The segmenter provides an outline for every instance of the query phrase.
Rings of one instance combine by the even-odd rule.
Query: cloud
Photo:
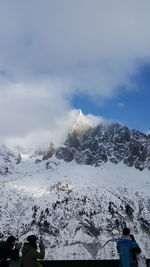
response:
[[[29,83],[21,84],[22,83],[14,84],[3,84],[0,89],[1,89],[0,106],[0,119],[1,131],[0,133],[1,139],[9,137],[14,138],[23,138],[36,132],[38,133],[42,132],[47,135],[47,131],[53,131],[53,128],[56,128],[57,123],[64,118],[65,114],[71,109],[66,99],[68,95],[67,91],[67,87],[64,82],[54,81],[50,81],[46,82],[27,84]]]
[[[118,102],[117,105],[118,107],[123,108],[125,107],[125,104],[122,102]]]
[[[70,99],[77,94],[85,94],[90,96],[95,101],[100,102],[106,99],[115,97],[123,90],[133,90],[137,88],[132,77],[138,73],[140,64],[149,63],[150,57],[149,47],[150,41],[150,18],[149,14],[150,2],[145,0],[141,2],[140,0],[127,0],[123,2],[119,0],[107,1],[109,0],[56,0],[44,0],[28,0],[23,2],[18,0],[1,2],[0,17],[0,114],[1,137],[7,137],[23,138],[31,135],[35,132],[44,132],[46,136],[49,130],[55,128],[55,123],[73,108],[70,105]]]
[[[89,0],[74,1],[66,0],[51,1],[45,0],[44,3],[40,0],[29,0],[23,3],[19,1],[15,0],[11,3],[6,1],[2,5],[0,13],[0,32],[1,42],[0,49],[1,57],[0,68],[15,79],[31,79],[43,74],[61,76],[72,79],[74,85],[76,90],[85,91],[91,95],[95,94],[108,97],[113,95],[115,89],[118,85],[127,84],[132,73],[137,71],[136,64],[138,60],[147,60],[149,53],[150,30],[148,26],[150,21],[149,14],[150,3],[146,0],[144,5],[140,0],[129,1],[128,0],[123,3],[118,0],[111,1],[95,0],[92,2]]]
[[[39,148],[40,149],[47,148],[50,142],[53,142],[56,147],[64,143],[66,139],[69,132],[73,129],[73,125],[74,125],[81,111],[73,109],[75,110],[73,110],[64,112],[62,116],[54,116],[53,121],[51,117],[51,119],[52,125],[50,125],[44,130],[41,129],[37,130],[36,129],[29,133],[21,137],[17,137],[13,136],[6,137],[2,140],[7,146],[12,148],[13,147],[22,146],[23,148],[30,149],[35,149]],[[83,115],[83,116],[90,126],[95,127],[100,123],[106,121],[101,117],[91,115],[93,114],[88,114],[87,116]]]

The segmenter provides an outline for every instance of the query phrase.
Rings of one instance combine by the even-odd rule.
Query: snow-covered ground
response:
[[[27,235],[33,233],[43,237],[46,247],[46,259],[68,259],[117,258],[116,243],[111,241],[101,250],[104,243],[110,239],[119,237],[124,223],[131,229],[136,238],[147,257],[150,257],[150,233],[145,222],[150,222],[150,171],[146,170],[140,171],[132,167],[128,167],[122,163],[114,164],[109,162],[98,167],[77,164],[73,161],[69,163],[57,159],[53,157],[46,161],[41,161],[40,156],[32,157],[24,154],[20,163],[16,165],[12,172],[0,177],[0,194],[1,198],[0,209],[0,228],[5,237],[10,233],[18,236],[20,240],[24,242]]]

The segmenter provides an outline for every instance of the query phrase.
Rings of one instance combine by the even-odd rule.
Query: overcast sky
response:
[[[90,113],[108,119],[120,121],[130,127],[146,132],[150,131],[150,120],[146,114],[149,110],[149,91],[150,79],[148,79],[150,72],[149,64],[150,60],[150,0],[128,0],[124,1],[116,0],[30,0],[23,1],[16,0],[0,0],[0,129],[0,142],[40,145],[46,144],[50,141],[60,142],[61,138],[68,130],[76,115],[76,109],[80,109],[86,114]]]

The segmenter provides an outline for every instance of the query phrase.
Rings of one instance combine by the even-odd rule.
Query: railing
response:
[[[50,261],[46,260],[44,261],[40,261],[40,262],[43,266],[44,267],[57,267],[55,266],[62,267],[119,267],[119,261],[117,260],[58,260]],[[150,259],[147,259],[146,261],[147,267],[150,267]]]
[[[39,261],[42,265],[44,267],[79,267],[119,267],[119,261],[117,260],[42,260],[44,261]],[[10,265],[10,267],[20,267],[21,265],[21,258],[20,260],[11,262]],[[147,259],[146,261],[147,267],[150,267],[150,259]]]
[[[119,261],[117,260],[67,260],[65,261],[46,261],[40,262],[43,266],[44,267],[57,267],[55,266],[64,267],[119,267]]]

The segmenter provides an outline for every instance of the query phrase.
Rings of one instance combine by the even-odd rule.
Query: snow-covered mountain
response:
[[[0,237],[4,238],[10,233],[18,236],[23,242],[28,234],[33,233],[43,237],[46,245],[46,259],[73,259],[118,258],[115,241],[111,241],[102,249],[106,241],[112,239],[119,237],[124,226],[130,227],[140,245],[147,257],[150,257],[150,194],[150,136],[144,135],[138,131],[129,129],[116,123],[110,124],[101,124],[96,127],[91,126],[89,121],[85,119],[81,111],[76,122],[63,145],[56,148],[51,143],[46,151],[38,150],[31,155],[26,152],[18,153],[3,147],[0,150],[0,195],[1,199],[0,206]]]
[[[123,126],[117,123],[105,124],[100,124],[96,127],[93,128],[87,125],[87,128],[85,126],[85,121],[84,123],[84,129],[86,129],[88,129],[83,131],[81,127],[76,129],[69,134],[64,146],[57,149],[56,153],[56,157],[61,158],[67,161],[70,161],[74,159],[78,163],[87,164],[97,166],[110,161],[116,164],[122,161],[125,164],[130,167],[135,166],[136,169],[142,170],[147,167],[150,171],[150,135],[146,135],[136,130],[130,130],[125,126]],[[82,123],[82,115],[80,115]],[[79,118],[78,120],[78,126],[79,124]]]

